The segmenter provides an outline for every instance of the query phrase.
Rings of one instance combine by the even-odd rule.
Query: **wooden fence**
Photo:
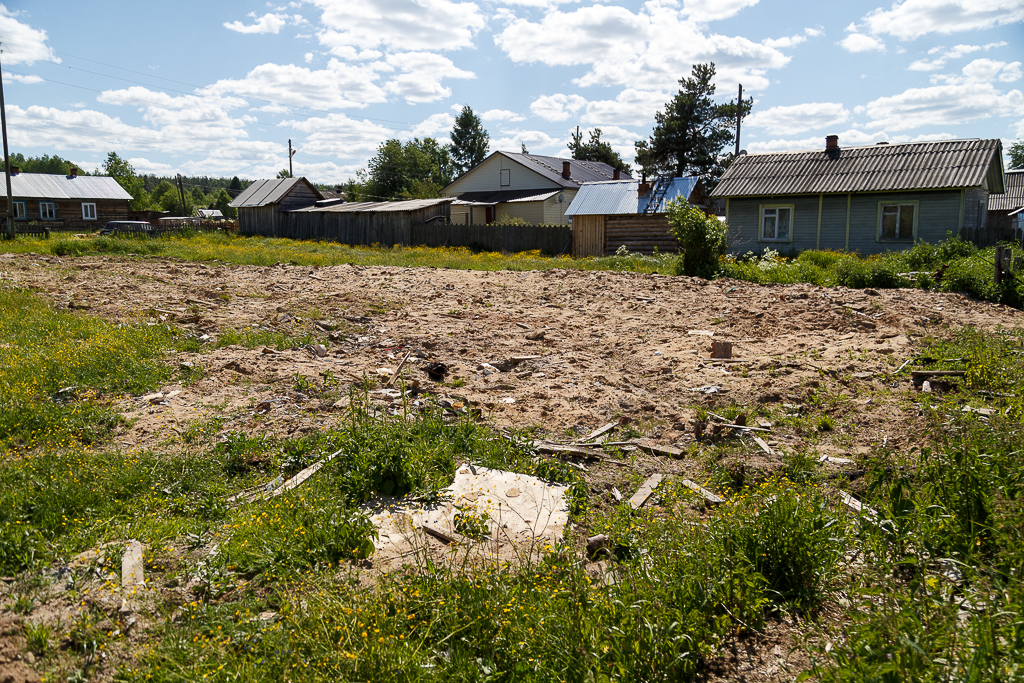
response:
[[[409,244],[417,246],[438,247],[461,247],[511,253],[538,250],[547,254],[557,255],[567,251],[571,245],[571,227],[563,225],[447,225],[427,224],[414,226],[411,231]]]

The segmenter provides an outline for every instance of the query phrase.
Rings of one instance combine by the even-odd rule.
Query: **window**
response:
[[[96,220],[96,203],[82,203],[82,216],[83,220]]]
[[[916,220],[917,206],[916,202],[903,204],[881,204],[880,214],[879,241],[914,241],[916,232]]]
[[[500,169],[500,185],[504,187],[505,186],[510,186],[510,169]]]
[[[40,202],[39,206],[40,208],[40,217],[44,220],[56,220],[56,204],[53,202]]]
[[[760,240],[765,241],[792,241],[792,226],[793,206],[788,206],[770,206],[762,207]]]
[[[18,201],[13,203],[14,209],[14,215],[16,220],[27,220],[27,209],[26,202],[22,201]]]

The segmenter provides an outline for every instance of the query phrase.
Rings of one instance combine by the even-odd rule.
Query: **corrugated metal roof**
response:
[[[303,177],[292,178],[257,180],[230,202],[229,206],[237,208],[248,207],[258,207],[278,203],[299,183],[307,183],[320,196],[319,191]]]
[[[52,174],[20,173],[11,176],[12,197],[22,199],[100,199],[132,200],[131,195],[120,186],[114,178],[107,176],[68,176]]]
[[[816,151],[746,155],[735,159],[712,192],[711,197],[728,197],[831,193],[899,191],[930,189],[955,189],[981,186],[987,177],[992,193],[1003,190],[1002,148],[1000,139],[988,140],[960,140],[876,145],[864,147],[841,148],[838,152]]]
[[[1012,211],[1024,207],[1024,169],[1006,171],[1005,175],[1006,187],[1006,192],[1003,194],[990,194],[988,205],[988,210],[993,211]]]
[[[503,190],[497,191],[466,192],[458,196],[456,203],[463,205],[492,205],[500,203],[543,201],[559,193],[562,190]]]
[[[664,178],[652,182],[652,188],[645,197],[638,197],[639,181],[633,180],[588,183],[583,185],[566,211],[565,215],[616,215],[642,213],[655,192],[658,183],[666,182]],[[654,213],[664,213],[668,202],[678,197],[682,197],[688,201],[692,201],[692,195],[699,182],[698,176],[671,178],[670,184]]]
[[[419,199],[389,202],[353,202],[334,204],[326,206],[314,206],[297,209],[285,213],[312,212],[330,213],[351,212],[367,212],[371,213],[413,211],[438,205],[444,203],[450,203],[452,199]]]

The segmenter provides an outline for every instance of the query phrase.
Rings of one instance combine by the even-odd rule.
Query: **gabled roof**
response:
[[[584,184],[579,191],[566,211],[564,215],[612,215],[635,214],[644,212],[651,198],[660,184],[666,182],[670,184],[654,213],[665,213],[667,203],[676,198],[681,197],[692,203],[703,204],[706,199],[703,192],[703,187],[697,176],[652,180],[652,189],[643,197],[638,196],[639,181],[632,180],[609,181]]]
[[[54,174],[20,173],[11,175],[12,197],[20,199],[92,199],[131,200],[132,196],[120,186],[114,178],[107,176],[87,176],[83,175],[69,176]]]
[[[1005,175],[1006,189],[1005,194],[993,194],[989,196],[988,211],[1012,211],[1024,207],[1024,169],[1008,170]]]
[[[578,188],[582,183],[610,180],[614,177],[614,168],[602,162],[585,161],[538,155],[496,151],[491,154],[482,162],[465,173],[450,184],[442,191],[446,191],[450,187],[472,173],[495,155],[501,155],[525,167],[552,182],[564,188],[571,189]],[[570,179],[562,178],[562,168],[565,161],[570,162]],[[629,175],[623,173],[620,177],[628,179]]]
[[[421,199],[398,201],[366,202],[343,202],[322,206],[312,206],[292,210],[284,213],[331,213],[364,212],[369,213],[413,211],[451,202],[451,198],[436,198],[434,199]]]
[[[304,177],[279,179],[268,179],[255,182],[249,186],[240,194],[230,202],[229,206],[237,208],[248,207],[259,207],[279,203],[297,184],[304,183],[322,200],[322,194],[308,181]]]
[[[1002,193],[1004,189],[1001,141],[976,139],[875,145],[827,150],[746,155],[736,158],[711,193],[711,197],[736,197],[803,194],[954,189],[979,187],[987,180],[990,193]]]

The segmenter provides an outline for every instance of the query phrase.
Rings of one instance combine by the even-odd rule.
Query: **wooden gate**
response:
[[[572,253],[574,257],[599,257],[605,255],[605,217],[601,215],[577,215],[572,217]]]

